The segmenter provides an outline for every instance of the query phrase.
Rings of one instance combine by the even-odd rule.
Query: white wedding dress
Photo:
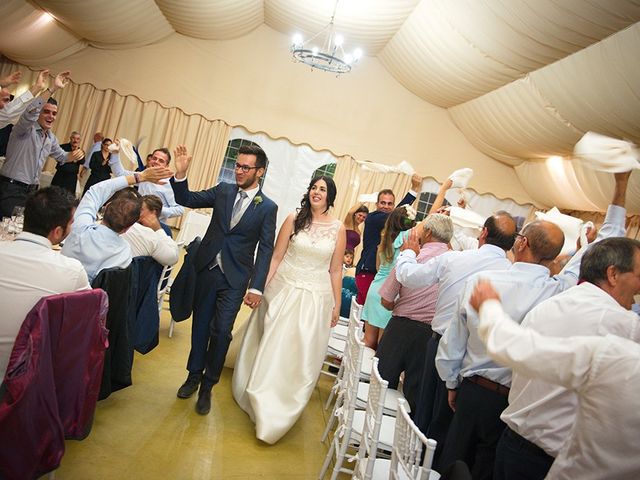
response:
[[[286,253],[275,274],[265,289],[261,304],[251,315],[245,336],[237,358],[232,381],[233,396],[238,404],[256,424],[256,435],[260,440],[272,444],[278,441],[296,422],[310,398],[322,367],[329,338],[331,317],[334,301],[329,272],[329,268],[341,222],[335,221],[330,223],[312,223],[308,230],[301,231],[289,241]]]

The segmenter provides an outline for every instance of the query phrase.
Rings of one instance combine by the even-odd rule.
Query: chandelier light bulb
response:
[[[353,57],[355,60],[359,60],[362,56],[363,55],[363,51],[359,48],[355,49],[355,50],[353,54]]]
[[[295,33],[292,38],[292,42],[294,46],[301,46],[303,43],[303,38],[301,34],[299,33]]]
[[[337,47],[343,46],[342,45],[344,41],[344,37],[342,35],[338,34],[336,34],[334,38],[334,45]]]
[[[344,58],[345,64],[346,62],[349,66],[353,61],[353,56],[350,54],[346,54]]]
[[[315,56],[317,56],[319,52],[319,48],[316,46],[315,45],[312,49],[312,54]]]

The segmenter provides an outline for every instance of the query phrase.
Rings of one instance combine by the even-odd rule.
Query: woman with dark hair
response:
[[[112,144],[112,140],[108,138],[103,138],[100,151],[94,152],[90,158],[89,165],[91,172],[84,188],[83,195],[88,191],[90,187],[100,182],[111,178],[111,169],[109,163],[111,157],[111,153],[108,148]]]
[[[365,345],[375,350],[383,331],[391,317],[391,312],[382,306],[379,290],[391,272],[399,253],[399,249],[407,235],[401,235],[401,232],[407,231],[415,225],[415,211],[409,206],[405,205],[394,209],[387,219],[381,234],[381,240],[377,252],[377,272],[369,289],[362,313],[362,318],[365,322],[365,334],[364,341]]]
[[[363,204],[355,204],[346,215],[343,223],[344,223],[346,230],[346,249],[355,250],[356,246],[360,244],[361,238],[361,231],[360,227],[364,222],[370,210]]]
[[[256,437],[273,445],[296,423],[311,395],[323,364],[331,328],[338,322],[341,300],[342,263],[346,240],[344,224],[327,214],[336,197],[336,185],[330,177],[320,176],[312,180],[297,212],[290,214],[284,222],[277,237],[263,298],[258,308],[253,311],[235,366],[232,385],[234,398],[256,424]]]

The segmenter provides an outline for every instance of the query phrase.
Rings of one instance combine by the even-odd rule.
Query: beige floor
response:
[[[98,403],[93,429],[88,438],[81,442],[67,441],[65,457],[55,476],[59,480],[114,479],[316,479],[328,447],[320,442],[327,414],[321,404],[327,397],[331,383],[327,377],[322,377],[303,415],[290,432],[273,447],[255,439],[253,423],[232,399],[230,386],[232,370],[225,368],[221,381],[214,389],[211,414],[203,418],[194,412],[195,399],[183,400],[176,398],[176,391],[186,376],[184,367],[189,348],[190,321],[178,324],[172,339],[167,338],[168,320],[165,312],[161,321],[160,346],[145,356],[136,354],[133,373],[134,385],[113,394],[107,399]]]

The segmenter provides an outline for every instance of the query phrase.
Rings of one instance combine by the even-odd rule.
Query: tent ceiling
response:
[[[640,0],[340,0],[335,18],[336,30],[344,34],[346,47],[361,46],[367,55],[377,57],[398,82],[425,101],[448,109],[457,126],[480,151],[512,167],[553,155],[569,154],[574,143],[587,129],[640,142],[640,64],[637,59],[640,44]],[[59,61],[89,46],[106,49],[125,49],[159,42],[175,32],[198,39],[225,40],[243,36],[263,23],[287,36],[298,30],[309,37],[328,23],[335,1],[329,0],[111,0],[107,3],[99,0],[3,0],[0,4],[0,51],[12,60],[35,67]],[[521,178],[532,197],[538,197],[534,184]]]

